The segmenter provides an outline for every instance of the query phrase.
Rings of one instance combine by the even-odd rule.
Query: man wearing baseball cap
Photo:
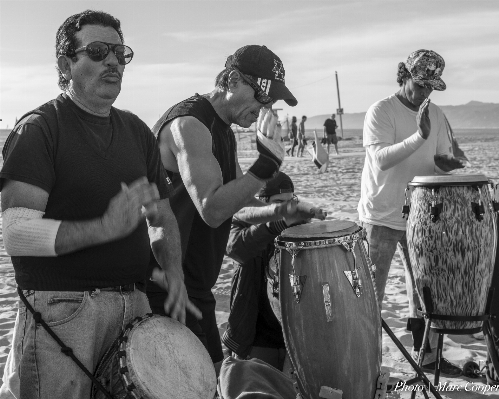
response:
[[[452,146],[447,133],[444,114],[437,106],[431,103],[429,97],[433,90],[442,91],[447,88],[441,77],[445,64],[443,58],[434,51],[421,49],[411,53],[406,61],[398,64],[397,81],[400,87],[396,93],[373,104],[366,113],[363,132],[363,144],[366,148],[366,156],[361,182],[361,196],[358,207],[359,218],[367,233],[371,260],[376,266],[375,286],[379,304],[381,310],[390,265],[397,247],[405,267],[407,292],[410,311],[408,326],[413,336],[413,353],[415,357],[422,344],[424,325],[423,319],[417,317],[417,309],[420,305],[415,286],[407,248],[406,233],[406,219],[402,218],[401,210],[404,203],[407,184],[417,175],[428,175],[439,174],[463,167],[463,163],[452,156]],[[437,335],[430,334],[430,351],[424,358],[423,370],[429,371],[435,368]],[[441,373],[448,376],[460,375],[461,370],[442,358]]]
[[[158,141],[163,164],[175,188],[170,203],[179,225],[185,283],[189,297],[202,313],[202,320],[197,320],[191,315],[187,315],[186,324],[203,342],[215,363],[224,359],[215,314],[216,302],[211,290],[217,281],[230,231],[232,215],[244,208],[239,214],[241,219],[253,223],[259,223],[283,219],[307,219],[311,217],[325,218],[322,213],[283,204],[268,205],[254,198],[259,189],[278,172],[285,152],[280,144],[280,131],[276,128],[277,118],[270,108],[276,101],[283,100],[293,107],[298,102],[285,85],[285,73],[283,63],[274,53],[264,46],[250,45],[241,48],[227,58],[224,68],[215,79],[215,88],[209,93],[202,95],[197,94],[173,106],[162,116],[153,129]],[[256,140],[259,156],[244,174],[237,160],[235,136],[231,128],[232,123],[247,128],[256,122],[258,130]],[[165,314],[162,302],[167,295],[156,283],[152,282],[148,286],[148,296],[153,312]]]

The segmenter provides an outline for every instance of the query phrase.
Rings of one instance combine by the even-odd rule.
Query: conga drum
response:
[[[210,357],[202,343],[186,326],[171,318],[151,314],[147,314],[134,320],[115,341],[101,360],[94,375],[114,399],[214,399],[217,381],[214,367]],[[99,399],[106,398],[104,394],[93,384],[91,398]]]
[[[285,341],[297,379],[298,389],[304,398],[317,399],[322,389],[341,390],[343,399],[374,399],[381,363],[381,319],[375,295],[369,260],[364,243],[365,231],[354,222],[338,220],[300,225],[286,229],[276,240],[276,247],[279,251],[279,293]]]
[[[429,290],[435,316],[484,316],[488,292],[491,285],[494,265],[497,230],[496,221],[488,186],[491,182],[483,175],[455,175],[417,176],[409,183],[410,191],[410,210],[407,223],[407,241],[409,254],[415,280],[417,292],[425,312],[424,289]],[[480,331],[483,322],[432,319],[431,326],[439,332],[450,333],[458,330],[462,333],[474,333]]]

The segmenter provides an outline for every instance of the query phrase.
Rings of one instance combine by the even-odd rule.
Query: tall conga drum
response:
[[[417,176],[408,184],[411,189],[410,200],[410,209],[407,225],[407,243],[418,295],[426,313],[423,290],[428,287],[433,306],[433,316],[484,316],[488,292],[492,279],[496,248],[497,225],[489,189],[489,180],[483,175],[455,175]],[[462,333],[474,333],[480,331],[483,321],[442,320],[437,318],[432,320],[431,326],[438,331],[448,333],[458,330]]]
[[[381,318],[376,299],[369,259],[364,245],[365,231],[354,222],[338,220],[300,225],[286,229],[276,240],[276,248],[279,252],[279,296],[285,341],[297,379],[298,389],[304,398],[318,398],[322,389],[337,389],[343,392],[342,399],[374,399],[377,380],[380,374],[381,356]]]

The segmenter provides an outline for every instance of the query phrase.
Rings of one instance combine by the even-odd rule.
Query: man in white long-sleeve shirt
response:
[[[401,213],[407,185],[415,176],[439,174],[464,167],[461,162],[452,157],[452,145],[447,134],[444,114],[438,107],[430,102],[429,95],[434,90],[442,91],[447,88],[441,77],[445,64],[441,56],[430,50],[419,50],[410,54],[406,62],[399,63],[397,77],[400,88],[398,92],[373,104],[366,114],[363,132],[363,144],[366,149],[366,158],[362,174],[361,189],[361,198],[358,206],[359,218],[367,232],[371,260],[376,266],[376,277],[375,282],[379,305],[381,310],[386,284],[391,262],[397,247],[405,267],[407,292],[410,310],[408,328],[412,330],[414,343],[414,354],[422,344],[424,325],[423,319],[418,319],[416,311],[420,305],[415,286],[407,249],[406,232],[406,222]],[[436,356],[437,336],[433,334],[429,337],[431,352],[426,354],[423,369],[429,370],[434,368]],[[441,373],[451,376],[459,375],[461,370],[444,359],[441,365]]]

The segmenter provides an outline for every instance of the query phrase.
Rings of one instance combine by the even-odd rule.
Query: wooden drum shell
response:
[[[292,272],[292,257],[286,249],[280,249],[279,294],[284,335],[287,349],[297,376],[301,393],[307,398],[318,398],[321,386],[325,386],[343,390],[343,399],[373,398],[376,390],[376,381],[380,373],[381,357],[381,320],[363,241],[359,238],[355,243],[354,251],[362,287],[362,294],[358,298],[343,271],[354,270],[354,256],[341,245],[328,246],[324,248],[302,249],[296,257],[294,264],[296,274],[307,276],[299,303],[295,302],[289,276]],[[324,284],[328,284],[332,314],[332,321],[327,321],[327,312],[325,307]],[[295,239],[280,237],[281,242]],[[361,228],[355,224],[355,230],[362,232]]]

